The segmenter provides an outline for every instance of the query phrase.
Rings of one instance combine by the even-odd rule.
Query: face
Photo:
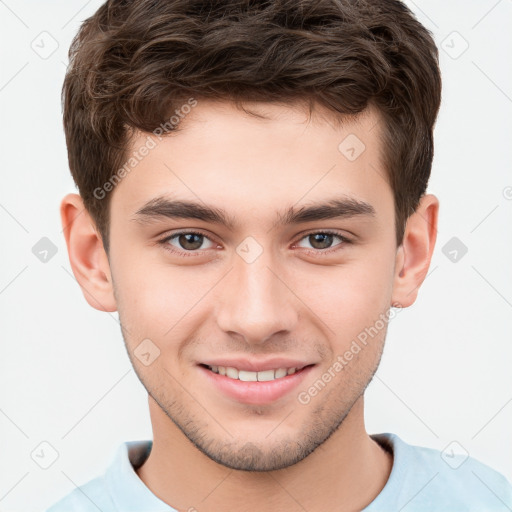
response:
[[[303,107],[288,105],[250,104],[249,109],[268,118],[251,116],[227,102],[200,101],[181,122],[180,131],[161,139],[115,188],[111,195],[110,264],[114,292],[127,350],[138,376],[157,406],[199,450],[218,463],[237,469],[263,471],[283,468],[301,461],[338,429],[371,380],[381,357],[392,298],[396,253],[393,194],[381,166],[378,115],[370,110],[358,119],[339,126],[318,108],[310,119]],[[147,143],[147,134],[140,134],[132,142],[133,151]]]

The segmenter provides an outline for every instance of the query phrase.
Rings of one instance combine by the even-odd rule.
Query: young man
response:
[[[436,239],[439,200],[426,192],[433,156],[433,129],[440,103],[441,87],[437,50],[430,34],[398,0],[286,0],[272,1],[110,0],[83,24],[70,49],[70,66],[64,85],[64,120],[71,170],[80,193],[64,197],[61,212],[71,266],[89,304],[102,311],[118,311],[127,352],[148,395],[154,440],[123,443],[107,472],[64,498],[49,511],[326,511],[511,511],[512,488],[505,478],[481,462],[456,455],[449,466],[436,450],[409,445],[394,434],[367,435],[364,423],[364,393],[380,362],[389,318],[413,303],[428,270]]]

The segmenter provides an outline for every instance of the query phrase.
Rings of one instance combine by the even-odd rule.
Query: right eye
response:
[[[165,249],[177,254],[184,256],[188,256],[193,254],[185,254],[188,253],[203,252],[199,251],[205,240],[208,240],[212,245],[204,250],[214,247],[215,243],[210,240],[207,236],[200,232],[190,231],[180,231],[164,238],[158,242],[162,244]]]

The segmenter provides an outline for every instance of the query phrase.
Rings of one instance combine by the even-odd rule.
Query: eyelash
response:
[[[167,242],[184,234],[189,234],[201,236],[209,240],[214,243],[208,236],[201,232],[197,231],[179,231],[158,241],[165,249],[174,254],[184,257],[191,257],[200,256],[203,251],[199,250],[188,251],[184,250],[177,250]],[[333,247],[324,250],[320,249],[305,249],[309,253],[313,253],[317,256],[321,256],[328,255],[341,249],[339,248],[347,244],[351,244],[352,241],[339,233],[328,229],[326,230],[320,230],[307,233],[300,238],[297,243],[312,235],[319,234],[323,234],[332,235],[340,239],[341,243]]]

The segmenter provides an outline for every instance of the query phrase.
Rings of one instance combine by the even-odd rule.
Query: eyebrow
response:
[[[212,223],[222,225],[233,231],[237,225],[236,219],[221,208],[186,200],[173,200],[160,196],[149,201],[136,211],[131,219],[140,223],[150,222],[161,218],[180,219],[194,219]],[[375,217],[376,211],[372,205],[364,201],[349,197],[334,198],[321,203],[317,203],[296,208],[292,206],[282,213],[278,213],[278,217],[272,228],[282,225],[292,225],[321,220],[360,217]]]

